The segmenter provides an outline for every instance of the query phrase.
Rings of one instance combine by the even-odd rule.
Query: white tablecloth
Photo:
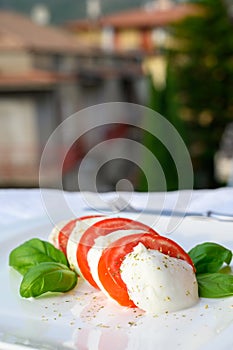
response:
[[[52,210],[52,216],[56,217],[56,220],[63,219],[63,212],[62,206],[65,202],[70,210],[70,217],[79,216],[87,214],[89,205],[87,198],[91,198],[91,203],[95,210],[98,211],[98,207],[102,208],[104,202],[101,203],[101,199],[104,201],[115,196],[113,192],[99,195],[91,193],[70,192],[66,192],[50,189],[41,191],[40,189],[2,189],[0,192],[0,228],[18,225],[22,225],[27,222],[33,220],[45,220],[50,216]],[[199,212],[211,210],[226,213],[233,213],[233,188],[226,187],[212,190],[196,190],[191,192],[187,191],[181,191],[167,192],[165,197],[163,193],[150,193],[150,201],[147,205],[150,209],[163,207],[165,209],[170,209],[174,208],[177,199],[180,194],[186,194],[186,200],[190,199],[184,209],[188,212],[196,211]],[[138,209],[143,208],[148,198],[148,193],[138,193],[134,192],[133,194],[123,193]],[[67,209],[64,216],[69,216]]]

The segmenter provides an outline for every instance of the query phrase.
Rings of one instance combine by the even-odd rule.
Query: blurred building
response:
[[[115,101],[122,101],[138,103],[143,105],[147,104],[147,84],[144,70],[152,70],[156,80],[163,79],[164,61],[161,53],[164,47],[174,44],[169,31],[169,24],[197,12],[197,8],[187,4],[174,5],[173,1],[161,0],[151,3],[147,7],[105,16],[92,16],[87,19],[68,22],[65,29],[60,29],[39,24],[24,16],[16,13],[4,11],[0,12],[0,186],[37,186],[40,157],[47,140],[56,127],[68,116],[83,108],[104,102]],[[84,149],[80,155],[70,154],[71,164],[67,164],[68,171],[86,151]],[[49,185],[53,177],[52,168],[50,176]],[[72,185],[66,187],[72,190]],[[117,130],[115,135],[120,136]]]
[[[148,74],[152,75],[154,83],[158,89],[164,88],[166,77],[166,58],[164,54],[165,49],[181,44],[174,41],[172,34],[171,27],[174,22],[180,21],[189,16],[195,16],[200,13],[200,7],[189,4],[176,4],[175,2],[167,0],[157,0],[149,3],[144,7],[134,9],[109,15],[103,16],[100,10],[94,11],[94,15],[82,20],[78,20],[67,23],[66,28],[72,32],[77,41],[82,45],[87,45],[88,50],[83,52],[79,59],[83,70],[78,72],[80,80],[93,86],[96,92],[100,85],[104,86],[107,82],[114,81],[116,88],[120,90],[121,94],[121,100],[136,103],[143,105],[148,105],[149,88],[148,79]],[[124,178],[124,174],[118,163],[118,168],[114,170],[115,174],[120,173]],[[89,3],[99,3],[99,0],[88,0]],[[115,102],[118,96],[114,95]],[[136,182],[133,187],[138,187]]]
[[[190,15],[196,15],[200,8],[192,4],[184,3],[178,4],[171,0],[158,0],[150,2],[143,7],[117,13],[111,15],[92,17],[81,20],[71,21],[67,24],[67,28],[76,35],[80,43],[86,44],[92,49],[97,49],[109,52],[128,53],[133,52],[150,53],[161,49],[161,46],[173,45],[172,37],[169,33],[169,24],[179,21]]]
[[[66,24],[66,28],[72,33],[80,45],[86,45],[88,51],[83,51],[83,57],[79,56],[82,61],[83,73],[85,80],[88,76],[92,79],[105,79],[111,75],[119,78],[121,87],[128,96],[131,101],[143,104],[148,103],[145,99],[147,92],[145,89],[145,73],[150,72],[153,76],[155,81],[160,83],[164,76],[164,70],[166,67],[166,63],[164,59],[163,50],[178,44],[174,39],[170,30],[171,24],[182,20],[188,16],[197,16],[200,12],[200,7],[196,5],[185,3],[178,4],[171,0],[157,0],[150,2],[143,7],[103,16],[91,16],[81,20],[71,21]],[[98,0],[88,0],[90,3]]]
[[[63,110],[67,108],[69,113],[76,108],[75,103],[74,88],[76,84],[76,78],[74,74],[76,67],[77,44],[71,35],[60,29],[38,25],[28,18],[16,13],[2,11],[0,15],[0,185],[35,186],[38,182],[38,165],[42,149],[49,136],[57,125],[61,122]],[[66,107],[66,97],[69,93],[69,106]]]

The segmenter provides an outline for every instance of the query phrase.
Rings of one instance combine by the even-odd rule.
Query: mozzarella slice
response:
[[[67,245],[67,258],[71,268],[72,269],[76,271],[76,273],[82,276],[77,260],[77,248],[80,240],[84,232],[91,226],[97,222],[103,220],[103,217],[92,217],[94,218],[89,218],[77,221],[76,224],[69,237]]]
[[[53,229],[50,234],[48,238],[48,241],[52,244],[58,249],[59,249],[58,235],[59,233],[66,224],[72,220],[67,220],[69,221],[63,221],[57,224]]]
[[[127,287],[130,299],[141,309],[149,313],[172,312],[187,308],[198,302],[198,286],[195,274],[191,265],[181,259],[173,258],[163,254],[159,251],[147,249],[142,243],[139,243],[132,252],[126,255],[121,265],[121,277]]]
[[[95,243],[89,251],[87,257],[89,267],[93,278],[96,283],[106,296],[112,299],[109,294],[105,289],[102,284],[99,278],[98,271],[98,266],[100,258],[104,249],[108,247],[111,243],[122,237],[124,237],[130,235],[139,233],[143,233],[145,231],[133,229],[129,229],[127,230],[120,230],[114,231],[111,233],[105,236],[101,236],[96,239],[95,238]]]

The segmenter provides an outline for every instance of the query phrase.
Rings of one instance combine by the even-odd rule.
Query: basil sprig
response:
[[[233,295],[233,275],[227,275],[220,273],[206,273],[208,274],[203,274],[197,275],[198,286],[199,290],[199,294],[201,297],[212,298],[218,298],[225,297]]]
[[[63,252],[55,248],[51,243],[41,240],[37,238],[33,238],[17,247],[10,253],[9,260],[9,265],[11,266],[23,275],[32,267],[40,263],[45,262],[58,262],[68,266],[67,260]]]
[[[29,270],[24,276],[20,286],[20,296],[27,298],[32,297],[36,297],[47,292],[65,292],[71,290],[76,285],[77,281],[77,276],[74,271],[71,270],[66,266],[62,264],[54,262],[43,262],[37,265],[36,265]]]
[[[207,273],[213,273],[218,271],[222,267],[223,263],[230,264],[232,257],[232,252],[228,249],[216,243],[210,242],[205,242],[207,243],[199,244],[189,251],[189,255],[194,263],[196,270],[196,274]]]
[[[199,293],[199,297],[213,298],[217,298],[229,296],[233,295],[233,275],[229,273],[231,273],[231,269],[229,269],[228,273],[223,273],[227,271],[220,268],[225,264],[230,265],[232,258],[232,251],[218,244],[211,242],[207,242],[198,245],[191,249],[188,253],[192,260],[195,266],[196,270],[196,275],[198,283]]]
[[[23,275],[23,279],[20,286],[20,295],[26,298],[39,296],[47,292],[66,292],[74,288],[77,282],[77,276],[75,272],[70,269],[66,257],[63,253],[48,242],[41,240],[37,238],[33,238],[17,247],[10,253],[9,260],[9,265]]]

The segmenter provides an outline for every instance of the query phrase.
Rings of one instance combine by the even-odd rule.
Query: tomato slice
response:
[[[184,260],[192,266],[195,272],[193,263],[188,254],[175,242],[163,236],[155,236],[154,234],[146,232],[147,233],[129,235],[121,238],[115,241],[104,250],[99,261],[98,268],[99,277],[100,281],[107,293],[121,305],[129,307],[136,307],[132,300],[129,299],[129,297],[126,284],[122,281],[120,270],[121,265],[126,255],[133,251],[134,247],[140,243],[141,243],[148,249],[158,250],[159,251],[166,255]]]
[[[70,221],[59,231],[58,236],[58,242],[59,248],[66,256],[67,254],[67,245],[69,237],[75,226],[77,221],[79,220],[83,220],[98,217],[104,217],[101,215],[88,215],[90,216],[85,216],[74,219]]]
[[[81,272],[84,278],[94,287],[98,289],[99,288],[93,278],[89,267],[87,257],[88,253],[91,248],[95,243],[95,239],[100,236],[104,236],[118,230],[127,230],[132,229],[141,230],[145,232],[149,232],[155,236],[160,235],[150,227],[140,222],[126,218],[107,218],[98,222],[91,226],[85,231],[80,240],[78,245],[77,252],[77,261]]]

